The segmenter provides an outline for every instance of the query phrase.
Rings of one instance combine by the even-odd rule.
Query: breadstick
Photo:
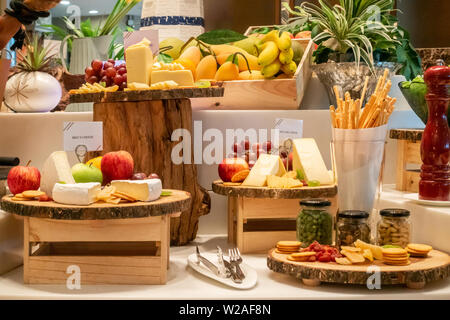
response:
[[[348,128],[348,116],[349,100],[345,100],[343,106],[344,104],[343,111],[343,128],[346,129]]]
[[[359,109],[360,110],[361,110],[363,101],[364,101],[365,96],[367,89],[369,78],[370,77],[366,76],[365,79],[364,85],[360,100]]]
[[[339,91],[337,86],[335,86],[337,85],[333,86],[334,94],[335,92],[336,102],[336,106],[338,110],[341,106],[341,102],[340,100],[341,100]]]
[[[370,98],[368,102],[365,106],[359,120],[358,125],[359,128],[363,128],[364,123],[367,118],[371,112],[372,107],[373,108],[375,100],[376,100],[376,96],[373,94]]]
[[[362,100],[358,99],[355,103],[356,104],[355,117],[355,128],[358,128],[359,120],[361,113]]]
[[[377,108],[364,127],[365,128],[371,128],[373,127],[376,120],[381,110],[379,109],[381,108]]]
[[[332,125],[335,129],[337,127],[336,123],[336,119],[335,108],[332,104],[332,106],[330,106],[330,110],[331,120]]]

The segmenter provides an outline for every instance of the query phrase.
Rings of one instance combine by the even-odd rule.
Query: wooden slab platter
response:
[[[15,201],[11,200],[11,196],[4,196],[0,204],[0,208],[6,212],[12,213],[17,215],[37,218],[41,218],[65,220],[90,220],[113,219],[124,219],[168,215],[186,210],[191,204],[191,197],[188,192],[177,190],[165,190],[171,192],[171,196],[165,196],[153,202],[140,202],[116,204],[102,203],[96,203],[86,206],[65,205],[54,202],[24,201]]]
[[[147,90],[104,92],[77,94],[70,94],[70,103],[81,103],[92,102],[96,103],[105,102],[116,102],[139,101],[166,100],[171,99],[198,98],[202,98],[223,97],[224,93],[224,88],[218,85],[207,88],[182,88],[163,90]]]
[[[221,180],[213,181],[212,188],[213,192],[221,195],[230,196],[240,196],[250,198],[262,198],[285,199],[315,198],[334,197],[337,193],[337,185],[295,188],[283,189],[263,187],[255,187],[236,185],[228,185]]]
[[[288,255],[276,253],[275,249],[271,249],[268,254],[267,261],[268,268],[275,272],[288,274],[302,281],[305,285],[314,286],[318,285],[322,282],[330,283],[366,285],[368,279],[376,270],[367,269],[372,266],[376,266],[380,268],[381,285],[399,285],[406,284],[408,287],[417,289],[424,287],[426,283],[445,279],[450,276],[450,257],[446,254],[437,250],[433,250],[429,253],[427,258],[418,258],[410,257],[411,264],[406,266],[392,266],[384,264],[382,261],[376,260],[372,263],[353,265],[342,265],[332,262],[328,263],[316,262],[295,262],[287,260]]]

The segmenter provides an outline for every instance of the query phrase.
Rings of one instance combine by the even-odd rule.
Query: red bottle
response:
[[[421,152],[422,163],[419,187],[419,198],[424,200],[445,201],[450,201],[450,132],[447,117],[447,110],[450,98],[450,67],[444,66],[433,66],[425,71],[424,78],[428,91],[426,98],[428,106],[428,120],[422,137],[421,146]]]

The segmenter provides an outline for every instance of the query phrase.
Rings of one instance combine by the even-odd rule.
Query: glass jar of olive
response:
[[[410,212],[405,209],[384,209],[380,211],[381,219],[378,224],[377,229],[377,244],[381,246],[386,245],[394,245],[402,247],[406,247],[410,241],[411,227],[409,220]]]
[[[299,202],[301,206],[297,219],[297,223],[296,227],[297,231],[297,237],[298,241],[302,242],[302,246],[309,246],[312,242],[317,241],[321,244],[325,244],[332,245],[332,217],[328,210],[331,205],[330,201],[323,199],[306,199]]]
[[[344,245],[345,246],[351,246],[355,241],[359,239],[367,243],[370,243],[370,229],[368,225],[368,221],[369,213],[364,211],[356,210],[346,210],[338,213],[337,217],[336,228],[336,246],[340,247]]]

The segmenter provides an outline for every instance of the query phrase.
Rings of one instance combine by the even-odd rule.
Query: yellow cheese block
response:
[[[297,179],[295,179],[283,176],[284,177],[273,176],[275,175],[271,175],[267,176],[267,186],[270,188],[294,188],[301,187],[303,186],[302,182]]]
[[[192,87],[194,85],[194,81],[191,70],[176,70],[172,71],[168,70],[154,70],[152,73],[151,84],[168,81],[170,80],[176,82],[180,86],[188,86]]]
[[[310,138],[304,138],[300,139],[293,139],[293,167],[294,171],[301,170],[304,174],[306,181],[313,181],[311,180],[319,181],[321,185],[329,185],[334,183],[334,182],[327,169],[318,147],[314,139]]]
[[[285,175],[286,171],[281,159],[278,155],[265,154],[261,154],[245,180],[241,185],[248,186],[253,186],[262,187],[267,185],[267,176],[271,175],[280,176]]]
[[[127,83],[142,83],[148,85],[150,84],[152,71],[153,61],[153,56],[152,52],[150,48],[150,41],[145,38],[140,42],[130,46],[125,51],[127,71]]]

